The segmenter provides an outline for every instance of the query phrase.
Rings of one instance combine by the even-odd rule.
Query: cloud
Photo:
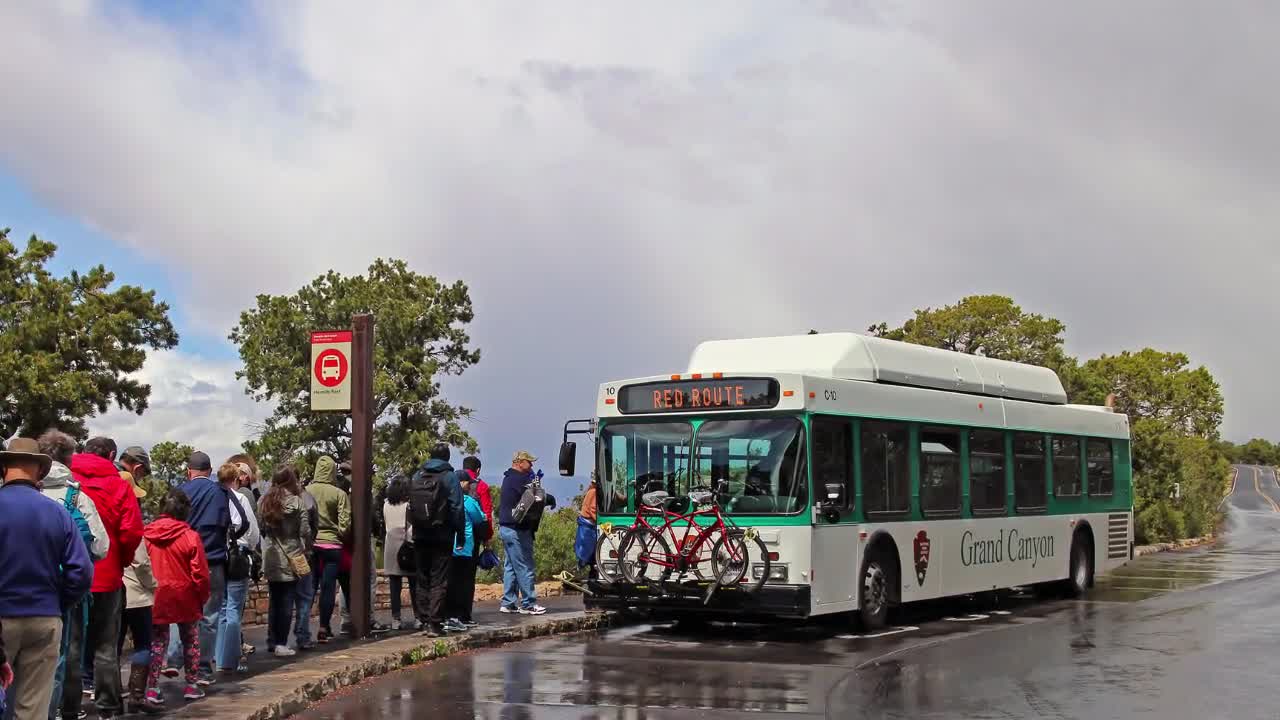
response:
[[[266,418],[271,408],[257,404],[243,393],[243,384],[233,379],[237,364],[209,361],[178,351],[165,351],[150,355],[137,378],[153,387],[148,410],[142,416],[116,409],[89,421],[90,435],[104,435],[115,439],[118,446],[141,445],[147,448],[166,440],[189,444],[208,453],[215,460],[239,452],[241,443],[250,435],[252,426]]]
[[[679,370],[695,342],[707,338],[863,327],[974,292],[1002,292],[1068,323],[1071,350],[1088,355],[1149,344],[1187,352],[1213,369],[1228,391],[1227,434],[1280,436],[1271,366],[1280,344],[1269,328],[1279,256],[1274,132],[1280,104],[1260,83],[1280,66],[1280,50],[1256,29],[1274,26],[1280,9],[1261,4],[1239,12],[1141,2],[1060,5],[992,2],[959,6],[881,2],[588,4],[412,3],[372,11],[347,2],[254,4],[233,31],[201,32],[82,0],[4,5],[6,110],[0,117],[0,161],[50,202],[174,269],[183,305],[206,330],[221,336],[258,292],[289,292],[324,270],[359,271],[376,255],[403,257],[421,271],[467,279],[474,291],[482,363],[449,390],[480,413],[475,429],[487,451],[501,456],[524,444],[550,454],[563,418],[589,413],[600,380]]]

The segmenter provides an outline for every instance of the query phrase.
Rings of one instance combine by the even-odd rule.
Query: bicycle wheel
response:
[[[653,561],[670,562],[674,559],[669,544],[663,537],[646,526],[641,525],[628,529],[621,544],[621,569],[627,581],[637,585],[667,581],[673,569]]]
[[[595,556],[597,573],[600,580],[606,583],[613,583],[625,578],[621,569],[623,558],[621,548],[625,534],[629,528],[609,525],[600,527],[600,536],[595,547]]]
[[[759,590],[767,580],[770,568],[770,562],[767,549],[759,536],[750,530],[725,533],[717,542],[712,551],[712,569],[713,577],[720,586],[740,586],[742,590],[751,593]],[[759,578],[749,578],[752,568],[753,563],[762,566]]]

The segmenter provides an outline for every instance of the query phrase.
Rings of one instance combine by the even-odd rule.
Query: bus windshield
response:
[[[794,514],[805,507],[807,498],[807,480],[804,464],[802,424],[795,418],[757,418],[705,422],[698,428],[694,484],[727,491],[718,495],[720,506],[732,515]]]
[[[686,495],[693,489],[715,490],[722,510],[734,515],[787,514],[801,511],[807,505],[807,474],[804,466],[803,427],[797,418],[776,417],[709,421],[701,422],[696,433],[696,451],[690,453],[694,424],[686,422],[655,423],[627,422],[610,423],[601,430],[599,473],[601,483],[600,506],[601,513],[620,513],[634,511],[636,497],[660,489],[672,495]],[[691,469],[690,457],[697,458]]]

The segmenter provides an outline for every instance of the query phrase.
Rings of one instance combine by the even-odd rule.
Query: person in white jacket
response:
[[[247,671],[243,659],[243,647],[241,619],[252,578],[234,579],[228,578],[222,618],[217,634],[215,654],[217,670],[222,674]],[[218,481],[228,493],[229,507],[232,525],[238,529],[248,524],[248,529],[237,541],[240,547],[253,553],[259,553],[261,538],[259,526],[252,505],[247,505],[236,490],[239,483],[240,471],[236,466],[228,464],[219,468]]]
[[[157,583],[153,574],[146,542],[139,544],[132,564],[123,571],[126,604],[118,653],[122,656],[126,628],[133,642],[133,651],[130,657],[130,669],[127,698],[131,709],[136,712],[144,708],[147,677],[151,656],[152,610]]]
[[[68,499],[84,518],[93,537],[88,551],[94,563],[106,557],[110,547],[110,539],[93,501],[72,478],[69,466],[77,445],[70,435],[51,429],[40,436],[38,442],[41,452],[51,457],[53,461],[50,471],[40,483],[42,494],[60,506],[66,507]],[[82,704],[82,665],[87,616],[85,599],[65,611],[59,658],[50,706],[56,713],[74,717]]]

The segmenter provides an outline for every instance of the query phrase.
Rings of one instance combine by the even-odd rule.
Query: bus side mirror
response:
[[[576,443],[570,441],[566,441],[561,444],[559,455],[559,471],[562,476],[569,477],[575,475],[576,461]]]
[[[845,504],[844,500],[845,486],[841,483],[827,483],[825,486],[826,495],[825,500],[826,504],[838,506],[842,506]]]

